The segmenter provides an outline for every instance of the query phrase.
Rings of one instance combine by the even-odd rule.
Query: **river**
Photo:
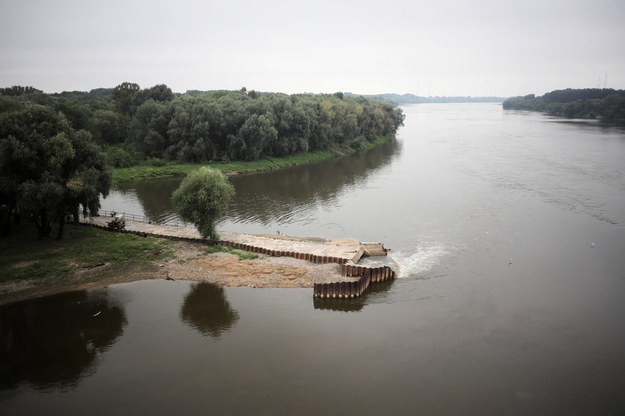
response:
[[[404,107],[406,121],[394,142],[346,158],[256,175],[231,177],[238,194],[218,229],[241,232],[279,232],[297,236],[350,237],[365,241],[380,241],[393,250],[388,261],[396,262],[401,278],[357,300],[313,302],[311,290],[228,288],[186,282],[146,281],[0,306],[4,355],[0,388],[1,414],[54,413],[165,413],[212,412],[220,414],[621,414],[625,413],[625,324],[625,130],[580,120],[562,120],[535,113],[504,111],[496,104],[425,104]],[[103,202],[104,209],[143,214],[159,220],[175,218],[168,200],[179,178],[120,185]]]

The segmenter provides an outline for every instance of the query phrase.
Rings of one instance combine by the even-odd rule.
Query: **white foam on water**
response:
[[[397,265],[398,273],[399,278],[414,276],[428,271],[440,263],[441,259],[449,253],[443,245],[437,244],[432,244],[430,245],[418,245],[416,253],[406,253],[399,251],[390,254],[390,255]]]

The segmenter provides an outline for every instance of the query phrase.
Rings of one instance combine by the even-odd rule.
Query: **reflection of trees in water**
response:
[[[313,301],[314,309],[330,310],[344,312],[360,312],[371,300],[371,296],[377,294],[383,294],[387,292],[393,284],[393,280],[371,284],[365,293],[361,297],[349,299],[328,299],[314,298]]]
[[[116,184],[115,189],[123,194],[135,194],[143,209],[144,215],[149,218],[156,221],[160,221],[164,219],[170,219],[175,215],[171,201],[171,196],[180,184],[182,177],[174,177],[152,180],[145,180],[133,182]]]
[[[401,142],[392,140],[377,147],[342,158],[260,174],[229,177],[237,192],[227,211],[224,221],[242,222],[259,221],[265,224],[280,218],[276,215],[287,217],[296,216],[301,210],[317,203],[327,204],[332,203],[343,189],[356,185],[372,173],[389,164],[401,150]],[[182,178],[167,178],[163,179],[116,184],[116,191],[125,194],[134,194],[142,206],[146,216],[157,221],[176,218],[170,200],[173,192],[179,185]]]
[[[236,193],[224,219],[236,222],[260,221],[265,224],[280,219],[281,214],[284,218],[297,216],[298,212],[318,203],[331,205],[345,189],[359,184],[374,172],[389,164],[400,151],[401,143],[395,139],[376,147],[350,156],[309,165],[305,165],[266,173],[230,178],[236,189]]]
[[[85,291],[73,292],[11,304],[0,307],[0,388],[12,388],[23,382],[27,382],[38,388],[74,388],[82,378],[95,372],[95,361],[97,357],[111,347],[122,333],[127,321],[123,308],[112,303],[106,290],[89,292]]]
[[[198,283],[193,285],[190,292],[186,295],[180,312],[182,321],[203,335],[209,335],[215,337],[220,337],[224,332],[228,332],[239,319],[238,313],[230,307],[223,288],[209,283]]]

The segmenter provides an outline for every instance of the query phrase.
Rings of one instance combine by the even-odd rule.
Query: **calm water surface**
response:
[[[532,113],[506,112],[494,104],[438,104],[405,107],[406,123],[393,143],[341,160],[259,175],[232,178],[238,194],[220,229],[244,232],[272,232],[381,241],[394,250],[390,258],[401,269],[401,278],[351,302],[313,302],[311,290],[226,288],[185,282],[146,281],[1,306],[0,414],[113,413],[322,414],[625,414],[625,255],[625,132],[591,123],[555,119]],[[104,203],[104,208],[149,215],[156,219],[173,218],[168,198],[180,180],[163,180],[120,186]]]

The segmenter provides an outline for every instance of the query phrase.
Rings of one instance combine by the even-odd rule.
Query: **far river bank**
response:
[[[175,176],[183,176],[203,166],[207,166],[221,171],[227,175],[250,174],[315,163],[334,158],[350,155],[359,151],[372,148],[392,140],[395,136],[380,136],[372,141],[363,141],[361,147],[356,149],[351,147],[337,147],[330,150],[321,150],[289,155],[284,157],[271,157],[250,161],[225,161],[198,163],[183,163],[175,161],[164,161],[159,159],[145,161],[138,165],[125,168],[116,168],[113,172],[113,182],[115,183]]]

